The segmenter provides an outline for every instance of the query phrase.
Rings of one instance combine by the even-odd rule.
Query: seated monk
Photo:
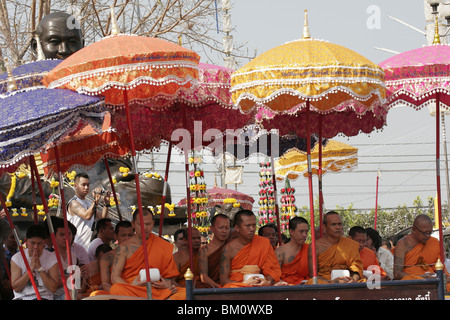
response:
[[[361,259],[363,263],[363,270],[372,270],[372,272],[377,272],[380,276],[381,280],[387,280],[388,278],[386,271],[381,267],[375,252],[367,247],[366,248],[367,238],[367,234],[366,230],[362,227],[358,226],[353,226],[349,231],[349,238],[359,243],[359,252]]]
[[[156,282],[151,282],[151,289],[152,299],[161,300],[167,299],[176,300],[186,299],[186,290],[176,284],[175,279],[179,274],[177,267],[173,259],[173,246],[165,240],[152,234],[152,230],[154,225],[153,215],[149,208],[142,208],[145,234],[142,235],[141,228],[141,224],[138,209],[133,213],[132,224],[136,234],[121,245],[116,250],[115,260],[112,267],[111,278],[113,284],[110,289],[110,294],[146,298],[147,294],[146,281],[140,281],[139,271],[146,268],[143,246],[142,245],[142,236],[146,237],[146,242],[149,266],[150,269],[155,268],[159,269],[161,280]]]
[[[194,284],[200,281],[200,269],[198,263],[198,253],[201,246],[201,236],[200,231],[196,228],[192,228],[192,241],[193,263],[193,271],[190,264],[190,254],[189,245],[183,247],[172,255],[180,274],[176,277],[175,281],[181,286],[185,287],[185,280],[184,275],[189,267],[194,275]],[[185,239],[188,239],[188,230],[183,230]]]
[[[435,264],[440,257],[440,245],[439,240],[431,236],[433,229],[433,225],[431,220],[428,216],[421,214],[416,217],[412,226],[411,233],[400,239],[395,247],[394,254],[394,279],[401,280],[424,279],[436,277],[436,273]],[[449,284],[450,278],[445,268],[444,268],[447,281],[447,292],[450,289]]]
[[[309,230],[309,225],[306,219],[299,217],[294,217],[289,222],[289,232],[291,239],[288,243],[277,248],[275,252],[282,272],[281,277],[281,281],[274,285],[295,285],[302,284],[303,281],[309,279],[308,260],[308,246],[305,242],[307,238]]]
[[[212,233],[213,237],[211,241],[200,249],[198,256],[198,258],[200,269],[200,278],[202,283],[202,287],[206,287],[220,288],[220,278],[219,271],[221,251],[226,242],[229,238],[230,232],[230,220],[225,214],[215,214],[211,220],[211,224],[210,229]]]
[[[358,282],[363,276],[363,265],[359,253],[359,244],[351,239],[342,236],[343,231],[341,218],[337,212],[331,211],[325,214],[323,220],[324,236],[316,241],[316,253],[317,279],[319,284],[330,283],[343,283]],[[313,284],[313,274],[312,247],[310,244],[308,252],[308,261],[310,278],[306,284]],[[348,270],[350,273],[350,277],[341,277],[331,280],[331,272],[334,270]]]
[[[226,288],[233,287],[271,286],[280,280],[281,273],[281,269],[273,249],[268,239],[255,234],[256,228],[256,218],[253,212],[249,210],[242,210],[236,213],[234,220],[234,227],[237,233],[237,237],[226,244],[222,250],[220,262],[220,279],[222,287]],[[258,274],[245,279],[247,274]]]
[[[99,258],[99,266],[100,282],[101,286],[96,290],[91,292],[90,296],[108,295],[111,285],[111,272],[112,266],[114,262],[117,248],[116,246],[120,245],[126,241],[133,236],[134,232],[133,227],[130,221],[124,220],[117,223],[115,227],[115,238],[118,244],[114,244],[115,248],[103,254]]]

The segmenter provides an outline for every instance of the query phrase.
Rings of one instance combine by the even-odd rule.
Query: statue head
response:
[[[64,12],[58,11],[49,14],[43,17],[36,29],[36,34],[39,38],[41,43],[44,55],[46,59],[64,59],[84,47],[84,41],[80,25],[74,16]],[[33,39],[31,45],[33,52],[37,53],[37,44],[35,39]]]

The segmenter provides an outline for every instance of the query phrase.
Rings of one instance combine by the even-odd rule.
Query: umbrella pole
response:
[[[374,227],[375,231],[377,228],[377,217],[378,201],[378,191],[379,181],[379,177],[377,174],[376,185],[376,193],[375,210]]]
[[[15,239],[18,245],[19,250],[26,267],[28,275],[38,300],[42,300],[41,296],[37,287],[34,276],[31,270],[25,253],[22,246],[20,244],[20,239],[18,235],[17,231],[13,223],[8,209],[5,201],[2,194],[0,192],[0,202],[4,210],[7,219],[11,229],[12,229]],[[4,266],[7,267],[7,265]]]
[[[312,179],[311,156],[311,142],[310,135],[311,137],[310,128],[310,101],[306,99],[306,125],[307,135],[306,133],[307,139],[307,151],[308,173],[309,194],[310,206],[310,213],[311,235],[312,255],[313,277],[313,284],[318,284],[317,271],[317,261],[315,241],[315,234],[314,211],[313,190]]]
[[[63,212],[64,227],[66,238],[66,247],[68,258],[68,263],[69,265],[73,265],[70,245],[69,232],[67,217],[67,214],[65,198],[63,184],[63,179],[61,171],[60,160],[59,154],[58,147],[59,146],[55,145],[55,156],[59,182],[60,182],[58,187],[59,189],[60,198],[61,202],[61,205]]]
[[[322,146],[323,148],[322,139],[322,115],[319,115],[319,139],[318,143],[319,151],[319,163],[318,176],[319,198],[319,233],[321,238],[323,235],[322,221],[323,213],[323,203],[324,203],[323,199],[322,178]],[[307,138],[310,139],[310,137]]]
[[[116,192],[115,191],[114,183],[112,177],[110,169],[107,158],[105,157],[104,156],[104,161],[107,172],[111,187],[111,190],[113,194],[114,200],[116,204],[117,214],[118,212],[119,221],[122,221],[123,219],[119,208],[119,204]]]
[[[136,155],[136,151],[134,141],[134,137],[132,128],[130,108],[128,102],[127,91],[125,88],[123,91],[123,96],[125,107],[128,128],[130,141],[131,156],[133,168],[133,172],[135,180],[137,197],[137,202],[141,231],[141,238],[143,249],[144,255],[144,259],[146,270],[146,280],[147,296],[148,300],[152,300],[152,296],[151,287],[149,267],[148,250],[146,242],[145,229],[143,215],[142,204],[142,200],[141,196],[139,175],[137,169],[137,164],[135,160]]]
[[[445,262],[445,258],[443,242],[443,237],[442,214],[441,200],[440,175],[440,118],[440,97],[438,91],[436,94],[436,173],[437,191],[438,213],[439,238],[440,242],[440,252],[441,262],[443,263]]]
[[[35,191],[36,193],[35,186],[35,182],[34,177],[31,171],[30,180],[31,180],[32,192],[33,209],[34,215],[34,224],[38,224],[38,215],[36,205],[36,200]]]
[[[171,157],[172,145],[172,141],[169,141],[168,152],[166,164],[165,175],[163,187],[162,199],[161,212],[159,226],[159,235],[161,238],[162,234],[162,231],[164,219],[165,207],[165,202],[167,190],[167,183],[169,171]]]
[[[186,187],[186,191],[187,195],[186,199],[188,222],[188,241],[190,261],[190,266],[192,272],[194,270],[193,259],[192,235],[192,218],[190,198],[189,172],[189,150],[185,150],[185,171]],[[182,118],[183,128],[186,129],[186,113],[185,106],[183,103],[182,106],[183,110],[182,114]],[[190,138],[189,145],[193,147],[192,137],[188,137]]]
[[[275,170],[273,153],[272,146],[272,136],[273,135],[269,134],[268,139],[271,160],[271,164],[273,175],[272,177],[273,181],[274,190],[275,206],[275,211],[277,222],[278,243],[280,245],[282,244],[281,235],[281,227],[280,220],[278,203],[277,196],[277,190],[276,177]]]
[[[30,162],[31,171],[34,176],[36,180],[44,209],[46,215],[47,223],[50,235],[53,245],[61,278],[62,284],[65,292],[66,300],[72,300],[68,289],[64,270],[59,250],[56,244],[56,239],[51,219],[48,209],[47,200],[46,202],[45,196],[40,179],[34,156],[32,154],[29,158]]]
[[[70,266],[74,265],[72,260],[71,247],[71,239],[69,239],[69,232],[67,216],[67,211],[64,190],[63,177],[61,171],[60,159],[59,154],[58,147],[59,146],[55,145],[55,156],[59,182],[59,187],[58,185],[59,190],[61,205],[63,213],[65,236],[68,264]],[[74,301],[76,299],[76,295],[75,286],[71,280],[71,292]]]

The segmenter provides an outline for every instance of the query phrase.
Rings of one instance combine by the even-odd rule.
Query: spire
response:
[[[441,42],[439,32],[438,18],[436,15],[435,20],[435,33],[434,37],[433,44],[440,44]]]
[[[304,12],[304,20],[303,35],[303,39],[307,39],[311,38],[308,22],[308,16],[307,9],[305,9]]]
[[[114,6],[112,5],[110,6],[111,10],[111,35],[118,35],[120,32],[118,27],[116,18],[114,12]]]
[[[7,88],[8,92],[13,92],[11,91],[17,90],[17,86],[12,73],[8,58],[4,58],[5,65],[7,72],[8,77],[7,82],[8,84]]]
[[[45,56],[43,51],[39,36],[37,35],[35,35],[35,39],[37,44],[36,52],[37,50],[37,61],[44,60],[45,60]]]

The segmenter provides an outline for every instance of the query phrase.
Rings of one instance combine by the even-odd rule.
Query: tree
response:
[[[20,65],[24,61],[30,61],[34,59],[29,50],[30,44],[38,23],[45,14],[58,10],[67,12],[75,16],[80,23],[87,45],[96,41],[109,34],[111,29],[110,18],[110,6],[113,6],[121,32],[145,36],[157,37],[172,42],[181,42],[183,46],[205,55],[210,62],[223,59],[222,40],[223,32],[217,29],[220,24],[215,18],[219,16],[220,8],[216,8],[216,0],[158,0],[154,1],[124,0],[120,1],[94,0],[0,0],[0,58],[2,62],[4,57],[8,57],[14,66]],[[244,45],[239,45],[234,48],[232,55],[239,58],[248,58],[240,53]],[[216,54],[215,58],[210,55]]]

